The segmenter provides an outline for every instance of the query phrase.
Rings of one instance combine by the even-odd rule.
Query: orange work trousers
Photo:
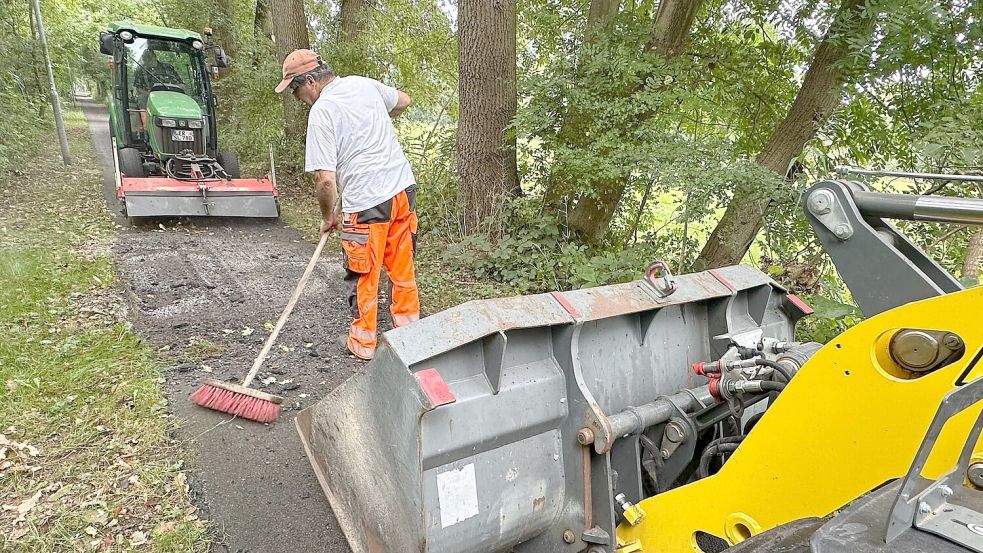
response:
[[[346,293],[353,320],[350,326],[347,345],[352,354],[362,359],[372,359],[377,344],[378,288],[382,267],[385,266],[390,282],[390,311],[394,327],[403,326],[419,319],[419,299],[413,262],[415,253],[418,221],[415,209],[415,187],[409,187],[389,200],[362,212],[344,214],[341,237],[344,258]]]

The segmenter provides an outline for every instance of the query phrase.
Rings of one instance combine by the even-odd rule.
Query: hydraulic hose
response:
[[[755,361],[756,365],[770,368],[782,375],[787,383],[792,380],[792,373],[784,366],[779,363],[769,360],[761,358],[757,358]]]
[[[702,479],[708,477],[710,472],[710,464],[714,456],[726,453],[731,453],[737,450],[744,436],[736,437],[721,438],[710,443],[704,450],[701,456],[697,476]]]
[[[755,381],[760,383],[760,388],[762,392],[779,392],[783,390],[786,386],[786,382],[768,381]]]
[[[766,412],[767,411],[763,411],[757,414],[750,416],[744,426],[743,430],[744,434],[748,434],[758,422],[759,422]]]

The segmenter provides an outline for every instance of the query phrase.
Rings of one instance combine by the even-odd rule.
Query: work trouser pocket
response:
[[[345,268],[352,272],[364,274],[370,272],[371,268],[370,255],[368,243],[370,235],[366,234],[353,232],[342,232],[341,238]]]

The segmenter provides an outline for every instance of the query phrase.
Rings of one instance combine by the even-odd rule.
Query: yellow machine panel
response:
[[[811,358],[717,474],[638,503],[647,516],[639,525],[622,524],[617,531],[622,550],[655,553],[699,552],[695,533],[705,532],[736,544],[755,534],[804,517],[824,517],[875,488],[906,473],[945,393],[983,374],[978,365],[983,352],[983,286],[905,305],[866,320],[833,340]],[[933,372],[922,374],[906,371],[892,360],[888,344],[897,331],[911,328],[955,333],[965,344],[965,352],[957,361]],[[933,478],[952,468],[980,409],[976,406],[953,418],[946,426],[932,454],[925,476]]]

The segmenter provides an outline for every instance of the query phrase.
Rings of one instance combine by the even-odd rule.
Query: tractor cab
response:
[[[227,57],[222,48],[209,42],[211,32],[207,28],[204,35],[191,31],[117,21],[99,35],[100,51],[111,56],[111,90],[108,100],[117,171],[117,193],[128,216],[210,215],[275,217],[278,213],[276,186],[270,179],[240,179],[239,159],[230,152],[218,150],[215,98],[211,88],[210,75],[227,66]],[[217,200],[243,191],[258,192],[259,198]],[[187,198],[200,195],[198,203]],[[141,195],[153,198],[136,198]]]

